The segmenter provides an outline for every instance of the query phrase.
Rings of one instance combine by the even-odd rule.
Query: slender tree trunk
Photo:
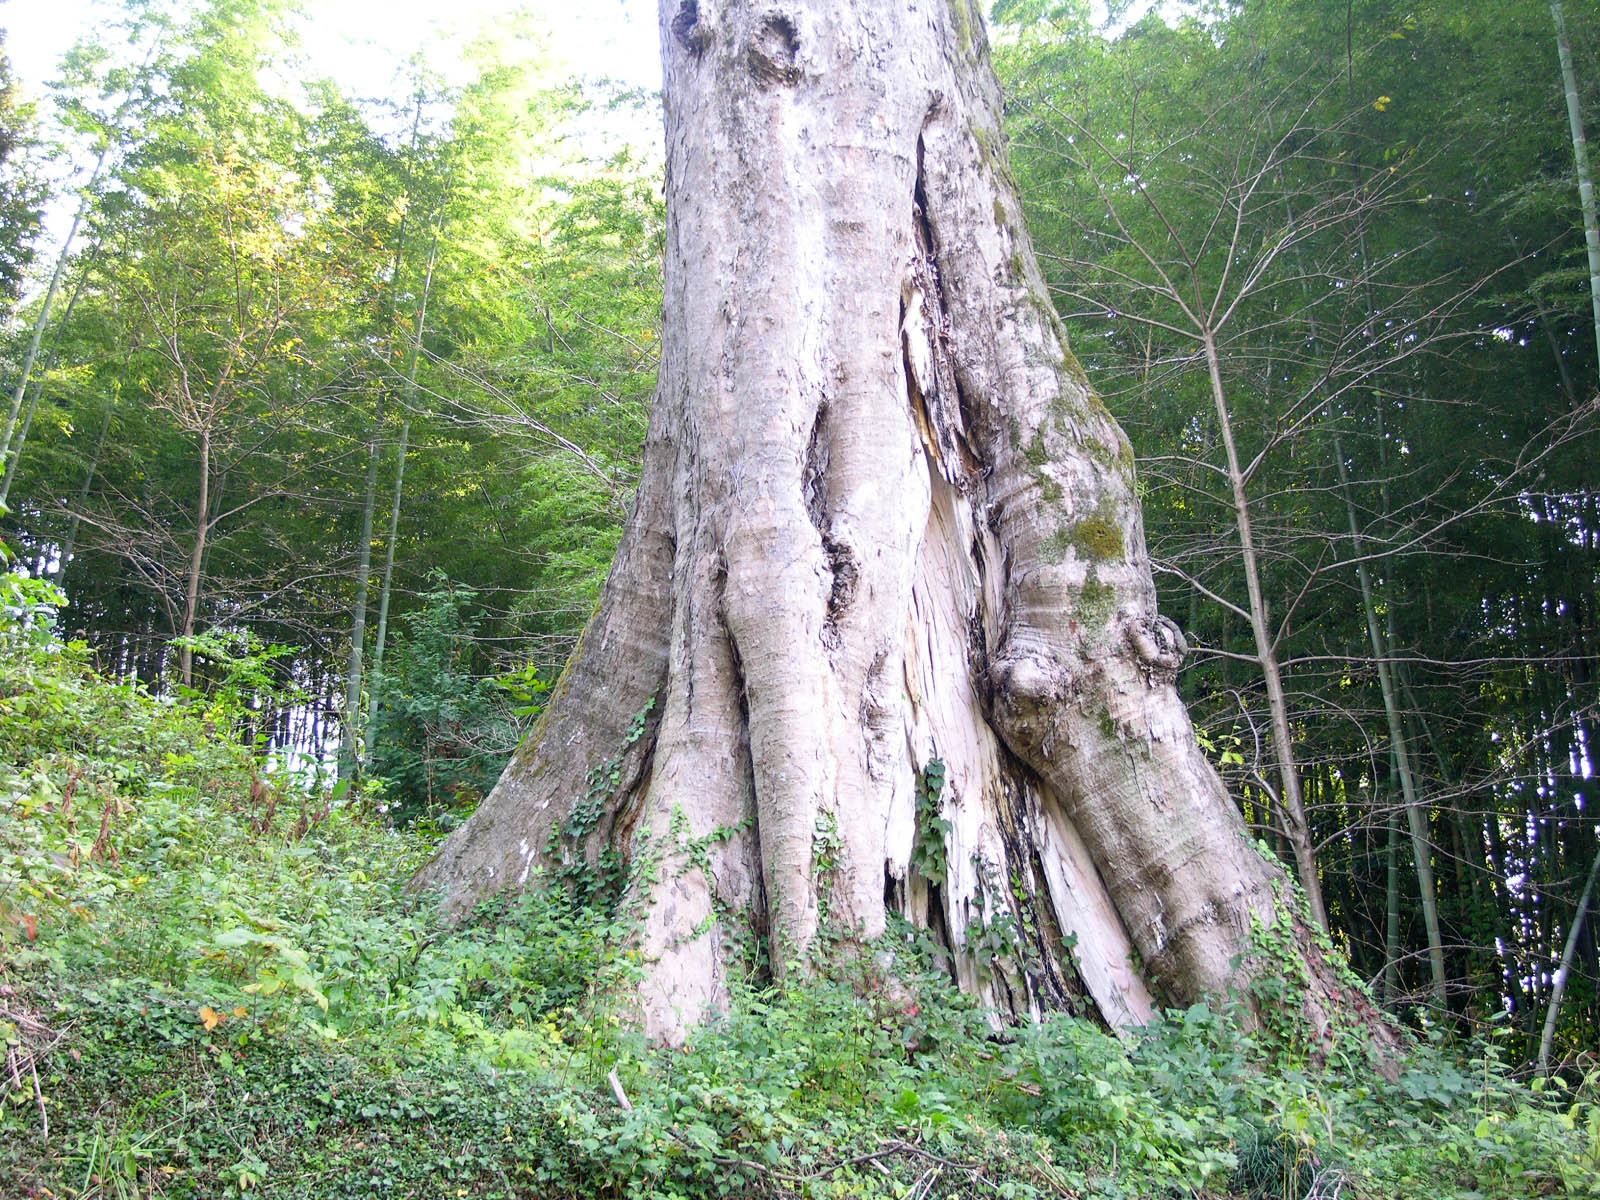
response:
[[[1268,699],[1274,756],[1278,769],[1283,827],[1296,863],[1296,871],[1314,920],[1326,931],[1329,924],[1305,806],[1300,775],[1295,758],[1289,710],[1260,576],[1244,478],[1233,437],[1232,425],[1221,374],[1220,358],[1214,338],[1209,330],[1202,336],[1211,389],[1224,447],[1242,563],[1246,583],[1253,640]]]
[[[0,438],[0,463],[6,466],[9,475],[9,465],[13,456],[13,439],[45,328],[49,322],[54,300],[69,259],[72,244],[89,206],[87,195],[75,214],[58,257],[31,332],[28,347],[12,396],[4,431]],[[100,152],[88,186],[93,187],[109,151],[109,147]]]
[[[356,576],[356,592],[352,607],[351,642],[347,665],[342,732],[337,772],[339,781],[354,778],[358,763],[358,747],[364,745],[361,697],[366,622],[371,566],[371,550],[379,468],[382,452],[382,433],[384,407],[380,400],[374,419],[369,446],[369,460],[365,483]]]
[[[1349,490],[1349,476],[1340,445],[1335,439],[1335,456],[1353,541],[1362,605],[1383,701],[1394,759],[1402,790],[1405,814],[1411,840],[1428,944],[1432,1001],[1442,1013],[1446,1005],[1446,977],[1427,817],[1415,780],[1394,682],[1373,599],[1369,573],[1362,555],[1363,542]]]
[[[1387,824],[1385,923],[1385,940],[1381,995],[1385,1003],[1392,1005],[1399,994],[1398,963],[1400,950],[1399,867],[1400,817],[1398,812],[1391,814]]]
[[[1558,1021],[1560,1008],[1579,939],[1600,872],[1600,852],[1596,852],[1569,927],[1560,961],[1552,977],[1552,988],[1538,1049],[1538,1067],[1541,1073],[1548,1073],[1550,1054]]]
[[[1404,663],[1396,664],[1395,677],[1405,701],[1404,711],[1410,713],[1421,728],[1446,791],[1458,797],[1451,815],[1457,827],[1456,837],[1462,852],[1461,870],[1466,874],[1468,893],[1462,900],[1471,912],[1469,935],[1472,940],[1467,954],[1469,966],[1488,986],[1500,989],[1499,972],[1493,967],[1495,939],[1507,944],[1513,938],[1510,929],[1504,926],[1505,913],[1488,882],[1494,872],[1486,860],[1485,839],[1486,821],[1496,820],[1492,800],[1488,811],[1478,806],[1466,810],[1467,792],[1412,686]],[[1392,647],[1395,639],[1391,628],[1389,643]]]
[[[338,768],[339,780],[351,779],[357,770],[359,748],[362,760],[370,750],[370,712],[361,704],[363,660],[370,577],[372,530],[376,505],[378,476],[382,447],[383,406],[380,402],[369,449],[369,463],[363,502],[362,534],[357,573],[357,591],[352,620],[352,638],[347,671],[345,713]],[[410,210],[409,202],[402,211],[395,243],[390,285],[391,317],[405,259]],[[424,96],[419,85],[415,102],[410,144],[406,159],[406,199],[411,200],[412,164],[419,138]],[[408,375],[406,419],[408,425],[414,381],[416,345],[413,338]],[[381,603],[386,619],[389,556],[386,556]],[[401,450],[402,467],[397,467],[397,481],[403,468],[404,449]],[[428,279],[431,283],[432,255],[430,251]]]
[[[1250,930],[1283,919],[1302,935],[1311,980],[1304,1011],[1323,1021],[1332,1002],[1327,964],[1285,904],[1284,877],[1247,843],[1240,818],[1200,750],[1173,681],[1185,648],[1177,627],[1157,614],[1127,443],[1068,352],[1022,224],[979,12],[966,0],[792,0],[778,7],[667,0],[663,8],[668,217],[662,361],[639,492],[601,602],[540,723],[487,799],[418,878],[457,912],[556,863],[595,863],[607,848],[635,862],[645,1029],[670,1040],[723,1003],[749,930],[764,938],[776,973],[800,969],[823,922],[857,944],[879,937],[894,910],[946,941],[960,984],[1004,1012],[1033,1013],[1085,995],[1116,1025],[1145,1020],[1155,1001],[1218,995],[1284,968],[1254,956]],[[939,862],[913,852],[933,815],[949,822]],[[936,802],[918,798],[931,777],[944,781]]]
[[[1563,0],[1551,0],[1551,10],[1556,29],[1558,50],[1578,183],[1587,254],[1597,357],[1600,362],[1600,216],[1597,212],[1595,188],[1590,166],[1579,91],[1574,68],[1570,40],[1567,33]]]
[[[396,541],[403,496],[403,486],[411,423],[411,415],[408,410],[403,418],[397,446],[394,480],[389,511],[384,560],[380,576],[379,598],[372,666],[374,677],[381,672],[385,652]],[[373,725],[370,715],[365,723],[365,748],[369,757],[372,749]]]
[[[27,407],[19,429],[8,443],[12,448],[8,459],[0,453],[0,461],[4,461],[4,475],[0,482],[0,507],[6,506],[37,407],[44,389],[43,378],[33,382]],[[41,373],[47,373],[53,364],[63,335],[82,292],[99,249],[98,244],[79,276],[71,296],[53,335],[50,350]],[[28,371],[32,364],[30,359]]]
[[[420,300],[414,321],[406,368],[402,423],[396,454],[394,481],[390,505],[383,566],[381,574],[372,673],[375,678],[381,671],[385,652],[393,572],[412,417],[416,406],[420,355],[443,221],[436,224],[430,247]],[[373,752],[375,731],[374,712],[369,708],[363,723],[364,751],[369,760]]]
[[[115,143],[108,140],[98,153],[93,167],[83,189],[81,199],[58,255],[54,269],[31,334],[29,345],[12,397],[4,430],[0,437],[0,465],[9,468],[12,458],[20,454],[20,447],[12,446],[18,418],[40,345],[43,331],[49,320],[53,301],[70,255],[76,235],[90,209],[93,190]],[[131,88],[112,120],[113,129],[135,100],[136,90]],[[158,37],[148,49],[140,69],[140,74],[155,58],[162,46],[164,40]]]
[[[70,562],[75,551],[76,540],[85,506],[107,442],[114,409],[108,404],[103,415],[94,450],[86,467],[83,480],[78,493],[77,502],[71,511],[67,531],[60,547],[58,565],[55,581],[58,587],[63,585]]]
[[[43,380],[34,383],[28,404],[15,438],[13,451],[5,462],[3,477],[0,477],[0,509],[7,506],[10,492],[23,450],[25,446],[35,412],[43,391]]]
[[[210,523],[211,447],[210,428],[205,428],[200,431],[199,492],[196,508],[195,536],[186,575],[184,612],[180,633],[186,639],[194,636],[199,602],[203,560]],[[193,687],[193,648],[185,643],[180,649],[179,665],[181,682],[186,687]]]

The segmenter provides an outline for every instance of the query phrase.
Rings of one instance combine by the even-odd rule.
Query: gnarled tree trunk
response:
[[[737,946],[754,930],[780,973],[802,957],[824,920],[864,941],[896,910],[947,943],[961,984],[1019,1015],[1088,1000],[1114,1025],[1144,1020],[1155,1001],[1224,993],[1249,949],[1251,923],[1275,919],[1283,876],[1247,843],[1240,819],[1200,750],[1173,681],[1185,647],[1176,626],[1157,614],[1126,438],[1087,385],[1046,297],[1004,154],[998,95],[976,6],[965,0],[663,0],[668,215],[662,364],[638,497],[602,601],[542,720],[488,798],[419,878],[458,911],[502,888],[531,885],[553,856],[640,855],[646,1028],[670,1040],[723,1001]],[[1324,1009],[1318,966],[1309,1007]]]

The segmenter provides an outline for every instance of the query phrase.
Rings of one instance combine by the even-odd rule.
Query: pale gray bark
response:
[[[380,397],[368,450],[368,469],[365,483],[350,648],[347,664],[343,728],[338,765],[339,779],[350,779],[371,751],[371,712],[362,702],[363,666],[371,568],[371,552],[384,419],[384,403]],[[393,558],[393,526],[397,524],[401,484],[415,380],[421,321],[426,308],[427,289],[432,277],[433,251],[430,251],[422,301],[417,319],[419,326],[408,349],[405,414],[399,462],[396,471],[390,535],[381,578],[378,629],[378,648],[375,652],[374,671],[381,665],[383,641],[387,631],[387,614]],[[399,288],[406,254],[411,195],[409,185],[396,236],[390,283],[391,306]],[[406,160],[408,186],[419,137],[426,93],[419,87],[415,100],[411,138]]]
[[[1278,173],[1275,161],[1288,143],[1273,134],[1273,144],[1260,161],[1238,160],[1216,196],[1219,218],[1211,233],[1231,225],[1223,271],[1211,279],[1201,267],[1205,255],[1184,244],[1155,197],[1141,186],[1128,193],[1125,181],[1140,178],[1144,169],[1125,153],[1127,142],[1058,111],[1068,141],[1083,148],[1067,156],[1099,194],[1118,235],[1152,270],[1153,277],[1142,282],[1115,272],[1111,296],[1125,289],[1172,305],[1181,316],[1170,325],[1165,319],[1126,312],[1097,285],[1068,282],[1061,292],[1091,304],[1091,312],[1117,308],[1120,317],[1192,338],[1204,363],[1222,445],[1247,600],[1243,608],[1219,596],[1211,596],[1247,620],[1268,703],[1271,748],[1278,779],[1276,790],[1266,786],[1283,839],[1287,842],[1313,920],[1326,932],[1329,926],[1294,740],[1294,729],[1277,646],[1261,576],[1249,492],[1249,482],[1267,452],[1264,448],[1247,464],[1238,454],[1219,341],[1247,298],[1267,279],[1278,259],[1294,253],[1302,239],[1331,220],[1348,220],[1361,201],[1348,194],[1335,202],[1312,202],[1307,218],[1296,221],[1291,210],[1288,234],[1253,251],[1240,240],[1248,211],[1262,181]],[[1151,211],[1172,241],[1171,248],[1142,240],[1120,215],[1121,205],[1135,197]],[[1066,260],[1090,279],[1101,274],[1102,263]]]
[[[1600,223],[1578,88],[1562,0],[1551,0],[1551,9],[1557,35],[1558,51],[1578,182],[1586,246],[1597,355],[1600,355]]]
[[[15,438],[14,451],[5,462],[3,476],[0,476],[0,510],[7,507],[10,492],[38,403],[43,395],[43,380],[35,382],[22,420]]]
[[[385,653],[393,571],[412,418],[417,399],[419,362],[440,238],[444,225],[442,213],[433,233],[407,355],[401,428],[396,451],[395,472],[390,504],[384,558],[380,581],[377,619],[371,672],[376,677],[381,671]],[[363,721],[363,736],[366,756],[370,759],[374,745],[375,723],[370,708]]]
[[[723,1003],[742,937],[764,934],[775,972],[801,961],[823,921],[860,941],[880,935],[894,909],[945,941],[960,983],[1000,1009],[1023,1015],[1087,998],[1116,1026],[1145,1020],[1156,997],[1182,1002],[1250,982],[1252,923],[1276,919],[1284,877],[1247,843],[1241,820],[1200,750],[1173,681],[1185,647],[1176,626],[1157,614],[1126,439],[1084,380],[1044,291],[1005,158],[999,100],[976,7],[963,0],[794,0],[774,6],[665,0],[661,21],[665,73],[668,229],[661,370],[638,496],[600,606],[535,730],[484,803],[418,878],[458,912],[501,888],[533,885],[539,868],[615,849],[636,864],[645,1028],[668,1040]],[[945,766],[946,871],[928,880],[913,861],[919,778],[936,759]],[[1308,1011],[1326,1014],[1325,973],[1313,955]]]
[[[211,523],[212,446],[210,426],[206,426],[199,431],[198,490],[194,537],[185,574],[184,606],[180,634],[186,640],[195,635],[205,550]],[[193,685],[193,647],[185,641],[180,647],[179,661],[180,679],[185,688]]]
[[[19,429],[15,432],[14,440],[8,440],[11,450],[9,458],[0,453],[0,461],[4,461],[4,473],[0,483],[0,509],[6,506],[37,408],[44,392],[44,378],[33,380],[26,409]],[[98,243],[80,274],[52,338],[51,348],[41,369],[41,376],[46,375],[54,364],[63,334],[70,321],[99,251]],[[24,372],[31,371],[31,360]]]
[[[375,678],[381,673],[385,654],[396,542],[403,495],[404,474],[409,445],[411,421],[411,413],[408,407],[403,417],[397,446],[394,479],[391,495],[383,565],[380,574],[379,599],[372,662],[372,673]],[[370,710],[363,721],[365,753],[369,760],[373,749],[375,728],[373,714]]]
[[[28,388],[44,330],[50,319],[54,299],[67,264],[78,232],[91,207],[94,190],[115,143],[108,139],[98,152],[93,166],[82,190],[80,202],[63,242],[30,336],[29,345],[12,397],[4,430],[0,434],[0,465],[9,471],[22,449],[14,443],[21,407]],[[110,122],[109,129],[115,129],[136,98],[137,92],[130,90]],[[140,69],[140,75],[161,50],[163,39],[159,37],[149,46]]]

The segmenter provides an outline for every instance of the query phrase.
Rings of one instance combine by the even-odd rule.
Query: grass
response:
[[[1393,1084],[1372,1073],[1359,1053],[1320,1064],[1240,1034],[1228,1014],[1201,1007],[1169,1014],[1139,1037],[1121,1042],[1087,1020],[1061,1018],[1001,1035],[936,973],[911,967],[891,989],[858,959],[823,957],[809,981],[740,987],[731,1013],[676,1051],[644,1044],[625,1019],[635,965],[626,911],[570,900],[561,889],[499,901],[451,929],[405,884],[434,844],[428,831],[389,829],[371,796],[333,802],[271,772],[245,742],[248,707],[226,689],[177,705],[96,675],[77,652],[13,624],[0,647],[0,1030],[8,1056],[0,1081],[0,1195],[19,1198],[178,1197],[992,1197],[1505,1197],[1600,1195],[1600,1119],[1592,1081],[1569,1091],[1524,1084],[1497,1062],[1492,1046],[1422,1045]],[[900,930],[899,959],[914,963],[914,938]]]

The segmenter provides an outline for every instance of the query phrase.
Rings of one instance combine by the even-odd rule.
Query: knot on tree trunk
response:
[[[1058,660],[1037,653],[1004,653],[991,664],[989,672],[993,709],[998,725],[1016,748],[1042,748],[1052,741],[1058,722],[1058,709],[1074,692],[1071,672]]]
[[[684,0],[671,23],[672,34],[684,48],[697,57],[705,50],[712,40],[712,31],[708,22],[702,20],[697,0]]]
[[[752,75],[758,83],[769,86],[775,85],[794,86],[799,82],[802,74],[798,61],[799,41],[797,30],[792,19],[780,12],[767,13],[758,26],[748,52],[749,67]]]
[[[1187,643],[1180,629],[1171,619],[1159,614],[1152,614],[1149,618],[1128,626],[1125,635],[1127,642],[1136,655],[1148,681],[1153,685],[1174,683],[1188,650]]]

